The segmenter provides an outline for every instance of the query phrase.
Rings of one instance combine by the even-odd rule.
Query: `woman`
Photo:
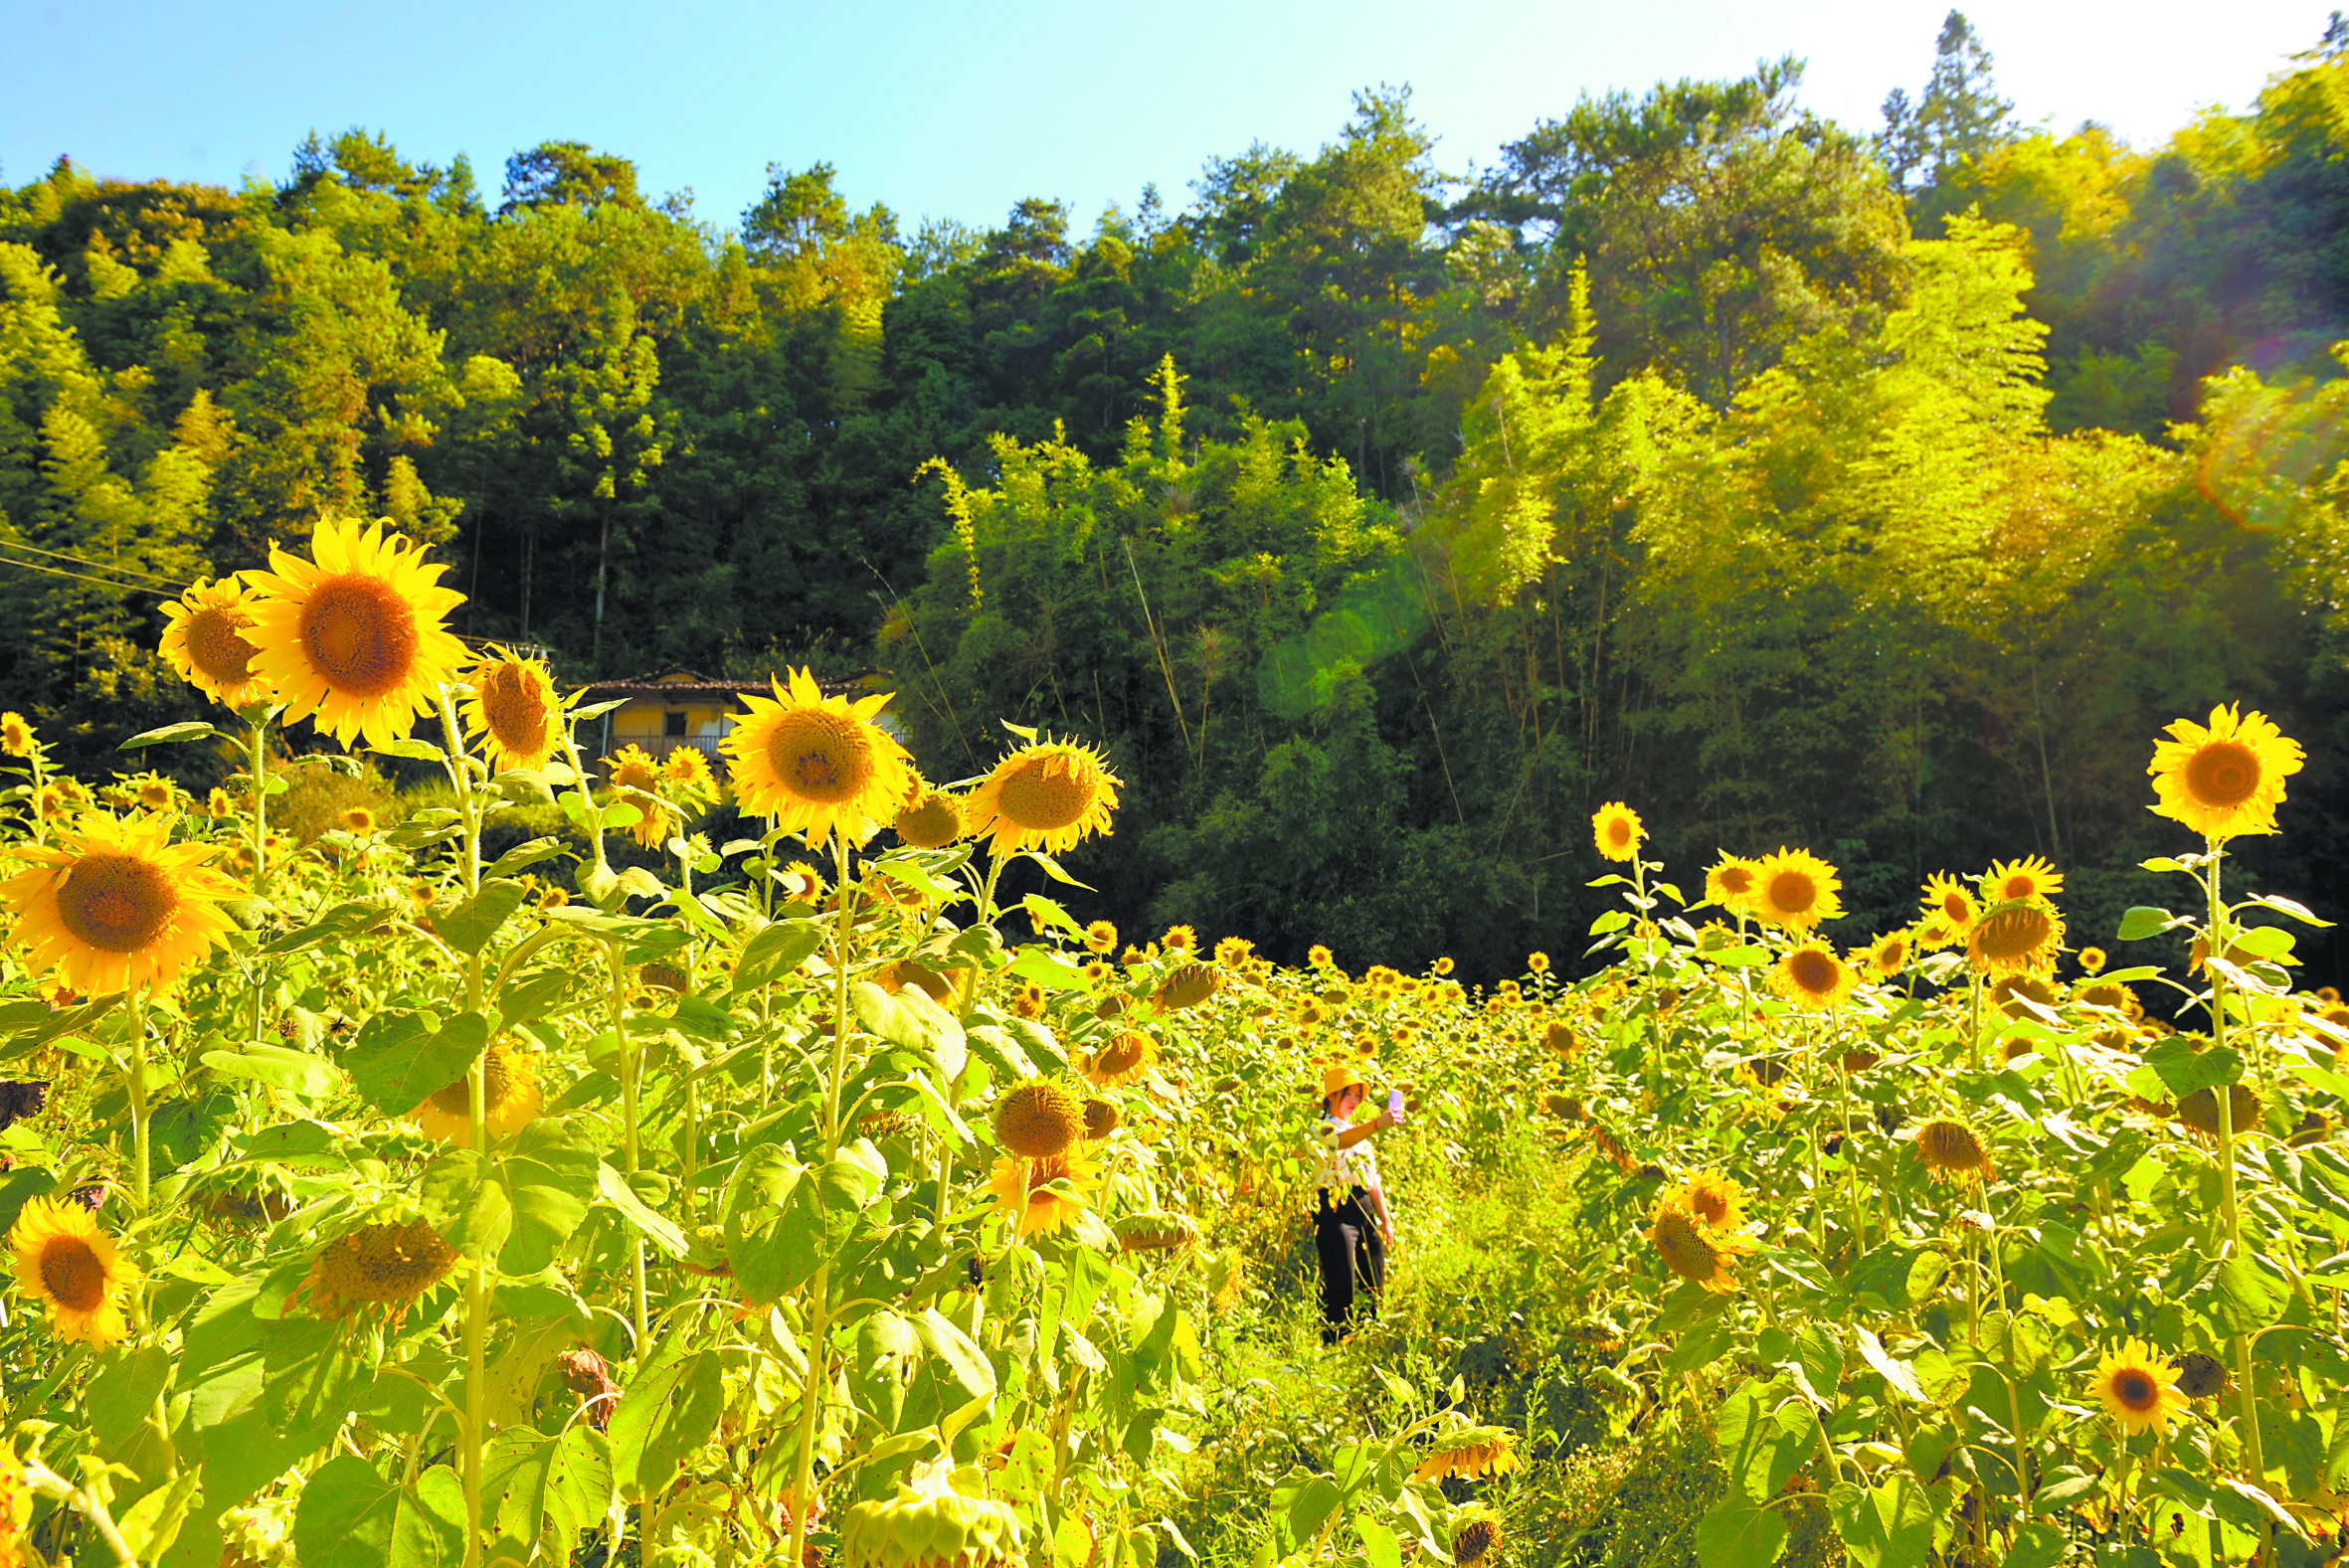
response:
[[[1322,1082],[1324,1113],[1315,1243],[1321,1272],[1324,1344],[1338,1343],[1360,1307],[1373,1311],[1383,1285],[1386,1249],[1393,1244],[1392,1219],[1368,1137],[1399,1123],[1399,1115],[1386,1111],[1356,1126],[1352,1117],[1367,1095],[1361,1080],[1353,1067],[1340,1063],[1325,1070]]]

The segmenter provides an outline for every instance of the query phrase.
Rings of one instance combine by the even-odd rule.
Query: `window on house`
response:
[[[663,733],[665,737],[684,737],[687,733],[687,714],[680,710],[670,710],[664,713],[664,724]]]

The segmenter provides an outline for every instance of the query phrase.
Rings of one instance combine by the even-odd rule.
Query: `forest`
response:
[[[191,581],[256,568],[325,515],[384,517],[450,567],[465,637],[545,650],[563,686],[675,666],[751,678],[806,664],[885,690],[919,767],[940,784],[986,773],[1011,720],[1101,749],[1124,785],[1120,832],[1070,855],[1083,915],[1241,934],[1284,962],[1323,943],[1354,966],[1458,958],[1464,979],[1516,973],[1529,944],[1571,952],[1601,904],[1588,823],[1602,800],[1631,799],[1674,864],[1811,843],[1843,867],[1847,942],[1901,924],[1926,873],[2024,847],[2063,867],[2079,928],[2102,934],[2150,881],[2141,736],[2222,700],[2262,708],[2307,748],[2280,839],[2237,851],[2261,886],[2314,903],[2349,863],[2349,531],[2340,512],[2349,303],[2349,29],[2339,18],[2244,111],[2211,110],[2158,146],[2017,122],[1981,37],[1953,12],[1918,83],[1857,129],[1804,109],[1801,61],[1562,104],[1484,170],[1447,172],[1404,87],[1368,89],[1318,151],[1251,145],[1208,163],[1182,200],[1152,188],[1090,221],[1039,195],[986,229],[904,219],[821,164],[781,168],[739,217],[642,190],[625,154],[556,139],[511,155],[492,194],[467,162],[414,164],[378,129],[310,137],[285,182],[231,189],[96,176],[69,159],[0,197],[0,694],[84,774],[119,767],[115,739],[205,711],[155,650],[167,599]],[[2331,932],[2306,939],[2307,983],[2343,981]],[[176,764],[201,787],[234,765],[191,747]]]

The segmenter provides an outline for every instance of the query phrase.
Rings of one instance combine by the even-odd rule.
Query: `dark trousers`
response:
[[[1324,1343],[1336,1343],[1356,1315],[1374,1312],[1384,1280],[1385,1262],[1381,1232],[1364,1203],[1365,1189],[1358,1186],[1341,1190],[1321,1189],[1316,1218],[1316,1244],[1321,1276]]]

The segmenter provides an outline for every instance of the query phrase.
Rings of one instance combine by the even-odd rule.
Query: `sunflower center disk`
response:
[[[2112,1382],[2113,1393],[2118,1400],[2130,1409],[2139,1410],[2150,1408],[2157,1400],[2157,1391],[2151,1378],[2138,1370],[2125,1370],[2115,1375]]]
[[[191,619],[188,638],[189,656],[208,677],[225,685],[241,683],[250,678],[250,660],[258,650],[240,634],[243,628],[251,622],[250,617],[229,610],[214,608],[197,612]]]
[[[1816,900],[1817,890],[1811,879],[1802,873],[1789,871],[1774,877],[1769,886],[1769,897],[1774,908],[1790,914],[1800,914],[1810,909]]]
[[[40,1277],[50,1294],[63,1307],[82,1312],[94,1310],[104,1303],[105,1267],[84,1241],[69,1236],[53,1239],[40,1257]]]
[[[2232,742],[2216,742],[2201,749],[2188,766],[2186,776],[2190,791],[2200,804],[2217,807],[2235,807],[2252,798],[2259,789],[2260,778],[2259,760],[2251,749]]]
[[[777,774],[800,797],[821,804],[839,803],[861,794],[871,780],[865,739],[854,733],[858,725],[844,716],[822,711],[795,713],[776,729],[768,754]]]
[[[75,864],[58,895],[59,919],[76,938],[92,947],[117,954],[145,949],[168,925],[178,901],[168,875],[159,867],[125,855],[93,855]]]
[[[1825,954],[1807,950],[1793,954],[1788,970],[1796,984],[1806,992],[1821,994],[1833,991],[1836,987],[1837,975],[1834,960]]]
[[[336,691],[362,697],[377,697],[400,687],[415,668],[420,639],[414,610],[390,583],[372,576],[351,574],[327,580],[313,591],[302,608],[299,623],[300,640],[310,661]]]
[[[1005,778],[1000,789],[999,803],[1002,813],[1023,830],[1051,830],[1068,826],[1081,819],[1092,803],[1093,792],[1088,781],[1080,777],[1072,759],[1057,756],[1034,759]]]

